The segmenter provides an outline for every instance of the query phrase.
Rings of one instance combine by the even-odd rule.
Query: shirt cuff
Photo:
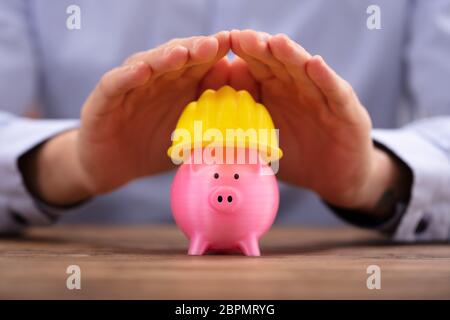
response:
[[[34,120],[23,118],[14,118],[8,124],[0,126],[0,169],[2,180],[0,183],[0,233],[13,232],[29,225],[42,225],[51,223],[60,215],[63,210],[49,207],[33,197],[28,191],[24,183],[23,178],[18,166],[18,159],[25,153],[52,137],[62,132],[75,128],[79,125],[77,120]]]
[[[445,154],[430,141],[409,127],[402,129],[391,130],[387,129],[377,129],[372,132],[374,142],[388,151],[409,167],[413,175],[413,179],[409,203],[398,203],[394,215],[387,219],[377,219],[353,210],[347,210],[327,204],[334,213],[344,220],[360,227],[376,229],[391,235],[394,240],[404,242],[439,240],[440,241],[449,241],[450,219],[448,213],[448,190],[450,190],[450,173],[448,160]]]
[[[380,218],[371,216],[366,213],[355,210],[351,210],[338,207],[325,203],[338,217],[345,221],[358,227],[372,229],[376,229],[387,235],[392,235],[397,228],[405,212],[405,205],[401,203],[396,204],[395,211],[393,215],[387,218]]]
[[[393,240],[408,242],[417,241],[442,240],[448,241],[450,224],[448,211],[448,193],[450,189],[450,176],[449,163],[446,154],[428,139],[412,128],[395,129],[397,130],[381,129],[374,130],[372,134],[374,141],[386,148],[407,165],[413,173],[413,179],[410,200],[399,220],[398,226],[393,234]]]

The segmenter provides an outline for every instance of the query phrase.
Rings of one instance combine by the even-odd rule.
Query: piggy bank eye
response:
[[[239,179],[239,174],[235,173],[234,175],[234,179],[237,180]]]
[[[214,174],[214,179],[218,179],[219,178],[219,174],[217,173]]]

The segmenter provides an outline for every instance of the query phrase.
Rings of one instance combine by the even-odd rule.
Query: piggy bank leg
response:
[[[246,255],[247,256],[260,256],[260,252],[258,240],[255,236],[250,236],[239,242],[238,246],[242,253]]]
[[[200,235],[194,235],[190,240],[188,255],[203,255],[205,252],[209,245],[207,241]]]

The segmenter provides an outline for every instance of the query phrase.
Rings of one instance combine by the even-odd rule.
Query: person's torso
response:
[[[249,28],[275,34],[284,32],[313,54],[320,54],[338,73],[352,84],[361,101],[369,111],[375,127],[393,127],[397,126],[398,108],[401,97],[403,78],[402,64],[408,28],[409,1],[371,0],[303,0],[275,1],[247,0],[176,0],[168,1],[128,0],[78,0],[77,4],[81,10],[81,30],[69,30],[66,26],[66,21],[70,14],[65,11],[74,2],[70,0],[53,1],[30,1],[29,20],[40,70],[42,116],[50,118],[78,118],[82,104],[103,73],[122,63],[125,58],[135,52],[149,49],[174,38],[211,34],[221,30],[242,29]],[[171,221],[169,202],[170,183],[173,173],[138,180],[122,189],[97,199],[62,220],[92,222],[98,221],[120,222]],[[311,192],[281,184],[280,222],[333,223],[337,221]],[[374,4],[381,8],[381,29],[371,30],[367,27],[367,8]]]

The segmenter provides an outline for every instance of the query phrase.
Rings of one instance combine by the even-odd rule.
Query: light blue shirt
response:
[[[264,1],[258,0],[176,0],[169,1],[127,0],[1,0],[0,5],[0,231],[13,231],[25,224],[45,224],[52,221],[52,215],[58,215],[61,222],[139,223],[172,221],[169,204],[169,192],[172,173],[141,179],[107,195],[98,197],[80,208],[70,211],[45,208],[25,190],[17,164],[18,157],[41,142],[62,131],[76,126],[82,104],[103,73],[119,64],[132,53],[154,47],[173,38],[210,34],[222,30],[251,28],[272,33],[286,33],[313,54],[320,54],[344,78],[352,84],[361,101],[368,110],[374,123],[374,139],[388,148],[410,167],[414,175],[411,199],[394,234],[395,239],[408,241],[439,239],[448,239],[450,226],[450,116],[450,79],[450,1],[366,0],[317,0]],[[336,224],[339,220],[312,192],[281,184],[281,199],[278,220],[285,223]],[[67,8],[74,3],[81,8],[81,30],[70,30],[66,28]],[[370,30],[367,26],[367,7],[374,4],[381,8],[381,29]],[[43,120],[31,120],[21,117],[28,107],[39,105]],[[393,129],[418,118],[423,119],[400,129]]]

